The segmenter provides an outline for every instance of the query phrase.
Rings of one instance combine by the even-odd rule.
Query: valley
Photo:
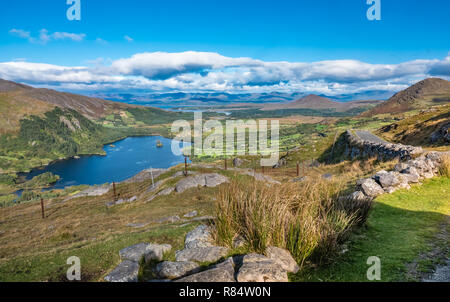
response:
[[[443,169],[436,165],[419,175],[420,180],[400,188],[380,188],[383,192],[368,199],[367,192],[355,185],[364,179],[371,179],[381,171],[396,171],[398,165],[417,158],[402,159],[371,155],[349,156],[345,133],[350,131],[367,143],[394,143],[421,147],[426,157],[429,151],[450,152],[448,132],[449,113],[448,82],[440,79],[429,79],[397,94],[387,101],[355,101],[342,103],[319,96],[309,95],[276,104],[241,104],[210,106],[210,109],[230,111],[230,116],[210,111],[203,114],[204,121],[213,120],[224,125],[226,119],[280,120],[280,160],[275,167],[260,167],[260,156],[216,156],[203,154],[191,157],[186,170],[182,158],[170,159],[162,167],[172,137],[171,123],[177,120],[193,121],[193,112],[174,112],[151,107],[107,101],[34,88],[6,81],[0,81],[0,106],[3,124],[0,141],[0,281],[64,281],[67,257],[76,254],[83,262],[82,281],[104,281],[122,261],[118,251],[143,242],[172,245],[159,261],[140,261],[132,278],[143,281],[159,278],[155,272],[156,265],[164,261],[177,263],[177,250],[187,250],[184,240],[187,234],[203,225],[215,226],[213,245],[226,246],[227,252],[221,260],[253,253],[263,253],[272,244],[290,251],[301,270],[289,274],[289,281],[364,281],[367,253],[374,250],[390,264],[383,281],[420,280],[421,274],[408,275],[404,265],[412,263],[429,248],[429,239],[436,235],[448,212],[448,161],[442,160]],[[58,172],[24,181],[22,174],[43,166],[51,167],[55,161],[72,158],[73,164],[68,170],[75,170],[79,159],[81,164],[85,155],[106,155],[120,147],[125,137],[147,138],[154,136],[142,155],[152,162],[117,180],[117,171],[105,172],[101,181],[71,184],[59,179]],[[267,220],[248,220],[249,214],[260,214],[253,203],[261,202],[267,211],[281,211],[270,219],[276,227],[268,228],[264,236],[256,231],[267,226]],[[284,234],[269,231],[286,224],[296,226],[297,230],[309,233],[302,245]],[[403,256],[396,256],[407,249],[409,238],[397,231],[399,218],[420,243]],[[430,273],[440,259],[427,259],[418,264],[420,269]],[[275,207],[273,200],[279,201],[281,206],[302,208],[301,214]],[[386,106],[401,99],[407,102],[388,114]],[[250,192],[245,207],[231,201]],[[359,190],[366,197],[356,200],[346,198]],[[307,200],[313,200],[324,212],[314,212]],[[309,220],[308,226],[295,225],[295,220],[300,218]],[[201,265],[206,272],[215,261],[204,261]],[[157,156],[156,139],[163,140],[163,147]],[[240,235],[246,243],[235,247],[234,240]],[[41,216],[41,198],[45,203],[45,220]],[[19,189],[24,190],[20,199],[13,193]],[[117,159],[126,166],[131,164],[124,159]],[[377,242],[379,236],[393,236]],[[235,210],[236,216],[225,214]],[[9,115],[17,109],[20,114]],[[204,139],[212,133],[204,132]],[[50,186],[56,182],[64,185]],[[245,223],[245,229],[238,226]]]

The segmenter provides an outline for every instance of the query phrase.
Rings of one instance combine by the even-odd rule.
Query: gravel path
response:
[[[355,131],[355,133],[359,138],[363,140],[368,141],[375,143],[387,143],[386,141],[382,139],[368,131]]]
[[[429,278],[423,280],[423,282],[450,282],[450,259],[448,259],[447,262],[448,263],[444,266],[439,266],[436,270],[434,274]]]

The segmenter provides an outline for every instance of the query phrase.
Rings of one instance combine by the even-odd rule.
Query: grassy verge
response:
[[[377,199],[365,229],[361,229],[351,237],[348,247],[348,251],[329,266],[315,269],[311,268],[292,277],[292,281],[367,281],[366,272],[369,267],[366,263],[369,256],[378,256],[381,260],[381,275],[382,281],[412,281],[409,277],[408,264],[412,263],[421,255],[428,252],[432,249],[430,242],[435,240],[435,236],[439,232],[441,225],[450,214],[450,178],[441,177],[430,180],[421,186],[416,186],[409,191],[401,190],[393,194],[381,196]],[[427,270],[431,260],[422,260],[419,264],[419,270]]]

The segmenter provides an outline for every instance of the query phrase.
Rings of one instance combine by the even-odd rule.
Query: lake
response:
[[[33,170],[25,178],[30,179],[42,173],[49,172],[60,176],[62,178],[51,188],[64,188],[68,186],[81,185],[97,185],[106,183],[119,182],[123,181],[137,174],[143,170],[150,168],[168,168],[184,162],[184,156],[180,156],[174,155],[171,149],[172,140],[158,136],[152,136],[148,137],[130,137],[106,146],[103,148],[108,155],[104,156],[95,155],[58,161],[40,169]],[[158,149],[157,145],[158,140],[162,142],[163,146]],[[190,143],[185,143],[186,147]]]

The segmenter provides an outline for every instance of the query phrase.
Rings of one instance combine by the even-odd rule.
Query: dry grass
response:
[[[441,176],[445,177],[449,177],[450,179],[450,155],[447,154],[442,156],[442,160],[441,164],[439,168],[439,172]]]
[[[256,182],[233,181],[229,186],[220,190],[217,209],[217,238],[219,243],[231,246],[234,237],[240,235],[246,240],[248,251],[263,253],[267,247],[272,245],[288,249],[300,265],[309,259],[319,262],[330,259],[338,249],[340,243],[346,236],[348,232],[363,217],[359,213],[359,208],[345,206],[348,202],[339,198],[343,188],[343,183],[336,181],[331,181],[320,178],[312,178],[300,184],[290,183],[275,186],[268,186],[264,183]]]

